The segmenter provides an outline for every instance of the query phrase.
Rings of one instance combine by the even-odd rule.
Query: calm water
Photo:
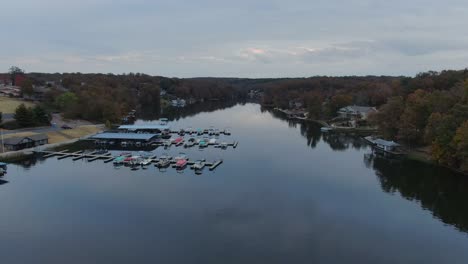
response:
[[[173,170],[162,173],[151,167],[147,170],[131,171],[127,168],[115,169],[112,164],[51,158],[25,166],[10,166],[0,188],[0,263],[265,263],[468,263],[468,179],[442,169],[411,162],[392,161],[369,155],[371,149],[359,139],[338,135],[322,135],[316,125],[290,123],[254,104],[247,104],[186,117],[173,122],[172,127],[230,127],[233,134],[228,140],[239,140],[239,148],[224,150],[211,148],[200,151],[196,149],[184,151],[191,158],[222,159],[226,162],[213,172],[205,171],[203,175],[195,175],[190,169],[181,174]],[[182,149],[173,147],[168,153],[176,154]],[[160,154],[166,151],[159,149],[154,152]]]

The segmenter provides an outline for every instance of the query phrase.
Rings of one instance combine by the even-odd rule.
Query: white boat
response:
[[[213,138],[209,140],[208,144],[212,145],[216,144],[216,141],[218,141],[214,138]]]
[[[151,159],[147,158],[148,159],[144,159],[140,161],[140,165],[145,166],[149,165],[152,161]]]

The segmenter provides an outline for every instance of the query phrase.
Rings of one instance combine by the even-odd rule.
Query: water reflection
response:
[[[447,224],[453,225],[458,229],[464,232],[468,232],[468,211],[466,211],[468,199],[468,179],[462,175],[454,173],[447,169],[418,162],[407,161],[390,157],[385,157],[378,155],[372,153],[366,141],[359,137],[347,135],[342,133],[322,133],[320,129],[320,125],[312,122],[293,121],[286,118],[285,114],[269,109],[262,109],[262,111],[271,113],[274,117],[287,122],[289,127],[295,128],[299,126],[301,135],[305,138],[308,146],[315,148],[319,142],[326,142],[330,148],[335,151],[344,151],[350,148],[358,150],[369,149],[369,153],[364,154],[363,161],[366,167],[374,170],[379,180],[382,190],[391,194],[399,193],[406,199],[419,202],[424,210],[429,210],[437,218]]]
[[[292,120],[287,118],[285,114],[270,108],[262,108],[262,112],[268,112],[274,117],[283,121],[287,123],[289,127],[294,128],[299,127],[301,135],[307,139],[307,145],[312,148],[316,148],[317,144],[322,141],[328,144],[332,150],[337,151],[343,151],[352,148],[358,150],[369,147],[360,137],[355,136],[351,136],[343,133],[327,132],[323,133],[320,129],[321,125],[315,122],[307,121]]]
[[[176,121],[182,118],[190,117],[202,113],[207,112],[211,112],[228,108],[232,107],[240,103],[235,101],[209,101],[202,103],[197,103],[192,105],[188,105],[182,108],[172,107],[163,108],[160,112],[154,111],[154,109],[142,109],[138,114],[138,118],[144,121],[150,121],[157,120],[162,117],[167,118],[171,121]],[[243,102],[239,104],[244,104]]]
[[[402,160],[403,161],[394,160],[375,155],[366,155],[365,159],[365,163],[374,169],[379,180],[382,190],[392,194],[399,193],[403,197],[411,201],[416,201],[420,203],[423,209],[431,211],[433,216],[446,223],[454,226],[461,231],[468,232],[468,213],[467,209],[468,195],[468,179],[462,175],[458,175],[444,168],[426,165],[422,163]]]

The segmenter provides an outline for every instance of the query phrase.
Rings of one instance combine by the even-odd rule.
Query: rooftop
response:
[[[353,111],[358,112],[365,113],[373,111],[376,111],[376,109],[375,107],[363,106],[359,106],[353,105],[351,106],[347,106],[340,109],[340,111]]]
[[[90,138],[93,139],[98,139],[119,140],[143,140],[148,141],[154,137],[158,136],[160,134],[154,134],[134,133],[117,133],[103,132],[105,133],[100,133],[95,135]]]
[[[171,128],[167,125],[161,125],[155,124],[157,125],[125,125],[119,126],[119,129],[132,130],[132,131],[139,130],[158,130],[162,131],[163,130],[169,129]]]
[[[33,141],[39,141],[48,139],[48,136],[45,134],[35,134],[37,135],[23,136],[19,137],[15,137],[7,138],[3,140],[4,145],[16,145],[26,138],[28,138],[32,140]]]
[[[400,146],[399,144],[393,141],[389,141],[381,139],[377,139],[373,141],[375,144],[384,146],[395,147]]]

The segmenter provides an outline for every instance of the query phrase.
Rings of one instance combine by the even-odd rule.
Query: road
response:
[[[31,128],[27,128],[12,130],[2,130],[2,134],[4,135],[17,133],[24,132],[46,133],[49,132],[59,131],[64,130],[59,127],[56,127],[51,126],[47,127],[41,127]]]

